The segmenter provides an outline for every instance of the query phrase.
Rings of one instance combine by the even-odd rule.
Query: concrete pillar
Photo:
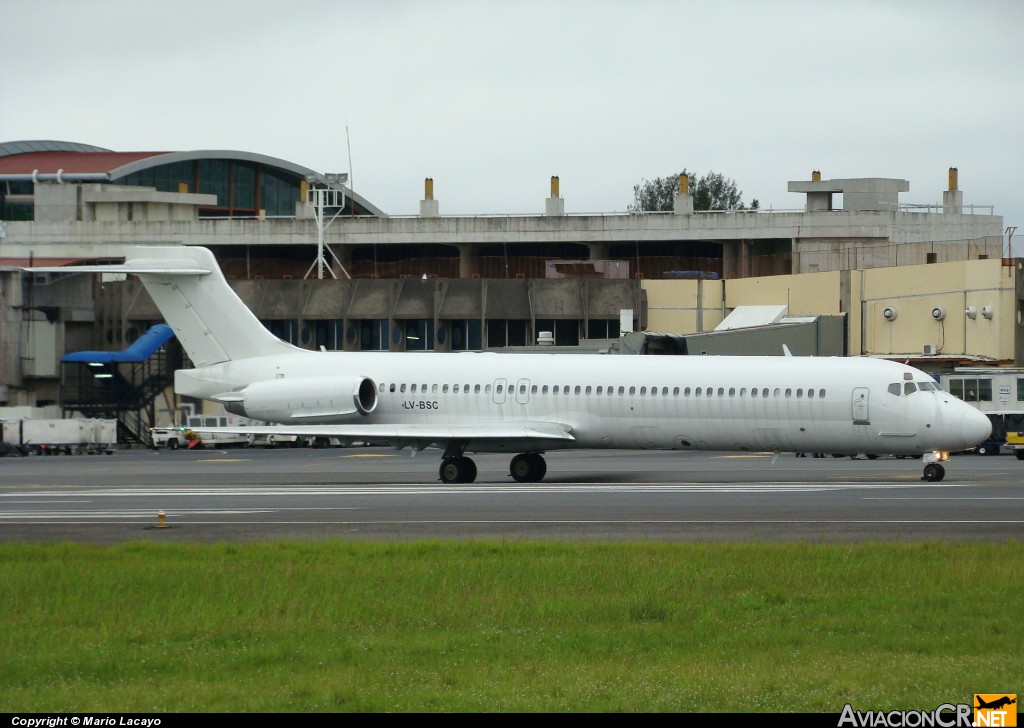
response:
[[[459,278],[468,278],[479,277],[479,245],[475,244],[460,244],[456,246],[459,252]]]
[[[604,242],[588,242],[587,244],[590,260],[609,260],[610,243]]]
[[[734,241],[726,240],[722,242],[722,256],[723,260],[722,267],[722,278],[726,280],[739,277],[737,264],[738,256],[738,244]]]
[[[545,200],[545,216],[560,216],[565,214],[564,205],[564,199],[560,198],[559,187],[559,178],[556,176],[551,176],[551,196]]]
[[[435,217],[439,216],[439,205],[433,196],[433,182],[432,178],[425,178],[425,186],[424,199],[420,201],[420,217]]]
[[[327,246],[334,255],[334,257],[328,257],[331,267],[337,279],[343,280],[351,278],[352,272],[352,254],[353,246],[340,244],[332,244]],[[338,265],[339,260],[341,265]]]

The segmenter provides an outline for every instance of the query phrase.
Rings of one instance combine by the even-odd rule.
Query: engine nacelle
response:
[[[344,420],[357,413],[365,416],[374,411],[378,402],[375,382],[368,377],[354,376],[337,377],[285,378],[255,382],[236,392],[226,393],[213,398],[223,404],[228,412],[254,419],[279,424],[327,424]]]

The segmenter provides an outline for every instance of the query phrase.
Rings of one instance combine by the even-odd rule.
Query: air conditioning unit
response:
[[[923,351],[924,355],[934,355],[937,353],[937,349],[936,345],[932,344],[924,344]]]

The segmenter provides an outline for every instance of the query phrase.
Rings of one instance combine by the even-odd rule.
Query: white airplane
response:
[[[907,365],[869,358],[771,356],[635,356],[559,354],[333,352],[303,350],[273,336],[229,287],[212,253],[203,247],[130,247],[123,265],[31,269],[36,271],[125,273],[138,275],[195,366],[175,373],[176,393],[221,402],[229,412],[275,424],[262,427],[230,428],[236,432],[333,437],[343,442],[386,441],[398,448],[444,448],[439,474],[443,483],[473,483],[478,469],[466,453],[511,452],[510,475],[519,482],[539,482],[547,472],[543,452],[559,449],[639,449],[854,453],[922,456],[925,481],[942,481],[948,452],[969,449],[989,436],[992,424],[984,414],[940,389],[931,376]]]

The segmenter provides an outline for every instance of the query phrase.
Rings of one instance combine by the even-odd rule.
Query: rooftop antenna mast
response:
[[[317,239],[318,253],[317,258],[307,271],[304,277],[308,279],[313,270],[317,269],[317,279],[323,279],[325,267],[333,278],[338,279],[326,258],[325,250],[329,251],[331,256],[348,279],[352,278],[331,249],[324,244],[324,232],[340,214],[344,207],[345,201],[344,185],[348,177],[345,173],[328,173],[322,176],[310,173],[306,178],[310,185],[308,202],[313,208],[317,230]],[[325,224],[324,219],[327,208],[335,208],[335,214]]]
[[[326,173],[322,176],[314,173],[306,175],[306,180],[310,186],[307,203],[313,207],[315,221],[317,226],[317,239],[318,251],[317,258],[307,271],[304,278],[308,279],[314,268],[317,268],[317,279],[323,279],[325,267],[333,278],[338,279],[326,258],[325,250],[329,252],[334,261],[348,280],[352,278],[338,257],[324,242],[324,232],[338,217],[344,208],[346,201],[345,187],[347,183],[351,190],[351,149],[346,118],[346,135],[350,173]],[[326,208],[334,208],[336,211],[329,221],[324,222]],[[354,204],[350,211],[354,217]]]
[[[351,146],[350,141],[349,129],[346,116],[346,140],[349,166],[348,179],[348,185],[350,190],[354,192],[354,176],[352,164]],[[354,204],[350,209],[350,213],[354,218]]]

